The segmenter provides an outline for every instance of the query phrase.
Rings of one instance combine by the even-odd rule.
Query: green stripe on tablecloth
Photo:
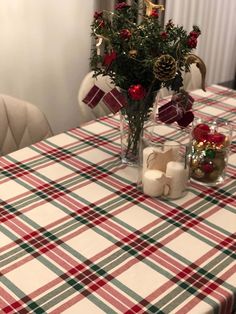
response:
[[[6,276],[2,276],[1,281],[5,286],[17,296],[18,296],[19,299],[22,299],[27,295],[15,285],[9,280],[8,280]],[[26,304],[28,305],[30,310],[34,310],[37,309],[37,313],[36,310],[34,313],[40,314],[45,312],[44,311],[43,308],[40,307],[40,303],[39,305],[34,299],[34,301],[30,301],[30,304]]]

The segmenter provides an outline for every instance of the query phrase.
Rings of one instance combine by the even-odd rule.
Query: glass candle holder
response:
[[[200,119],[196,119],[193,124],[191,135],[192,140],[191,141],[190,166],[190,176],[192,180],[204,185],[213,186],[224,183],[229,154],[232,137],[232,127],[229,122],[223,119],[212,119],[206,120]]]
[[[166,199],[177,199],[183,197],[187,192],[187,188],[189,180],[189,161],[188,157],[190,144],[189,138],[189,134],[181,129],[169,125],[161,124],[150,124],[144,128],[140,141],[139,158],[139,172],[137,186],[145,194],[152,197]]]

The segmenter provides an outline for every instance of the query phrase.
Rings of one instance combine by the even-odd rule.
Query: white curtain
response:
[[[165,21],[168,21],[171,17],[176,24],[183,25],[186,29],[191,30],[192,25],[195,24],[199,26],[202,32],[196,52],[205,62],[207,67],[207,84],[218,83],[233,81],[235,76],[236,64],[236,20],[235,16],[236,12],[236,0],[171,0],[166,0]]]

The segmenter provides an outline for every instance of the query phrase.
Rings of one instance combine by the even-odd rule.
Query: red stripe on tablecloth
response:
[[[33,229],[28,227],[28,225],[24,224],[20,221],[21,220],[16,218],[18,217],[15,217],[14,220],[9,220],[4,222],[7,227],[11,230],[13,231],[16,236],[19,235],[21,237],[23,237],[25,234],[30,233],[34,230]]]
[[[17,302],[21,303],[23,306],[23,302],[21,302],[13,298],[11,294],[10,294],[5,290],[0,287],[0,297],[1,295],[0,302],[0,307],[1,305],[0,309],[2,309],[9,306],[10,307],[9,305],[14,303]],[[12,309],[13,311],[13,308]]]
[[[234,301],[232,297],[230,297],[230,293],[222,289],[221,290],[221,286],[214,283],[209,283],[206,288],[202,289],[202,294],[203,292],[206,296],[211,295],[211,297],[213,297],[217,300],[218,300],[221,305],[221,313],[224,314],[228,314],[232,312],[233,303]],[[183,307],[176,312],[176,314],[181,314],[186,313],[186,314],[198,304],[202,301],[198,294],[194,296],[193,295],[191,300],[186,303]],[[218,289],[217,290],[217,291],[214,290]]]

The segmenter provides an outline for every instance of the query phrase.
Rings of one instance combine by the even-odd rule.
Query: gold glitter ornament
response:
[[[205,147],[204,142],[197,142],[196,146],[195,144],[196,150],[201,150],[205,149]]]
[[[204,177],[205,173],[199,168],[198,168],[194,170],[194,173],[193,173],[196,178],[200,179]]]
[[[193,168],[197,168],[199,165],[199,160],[196,158],[192,158],[191,161],[190,166]]]
[[[195,160],[192,160],[191,165],[192,167],[197,168],[199,164],[198,160],[197,159],[193,159]]]

